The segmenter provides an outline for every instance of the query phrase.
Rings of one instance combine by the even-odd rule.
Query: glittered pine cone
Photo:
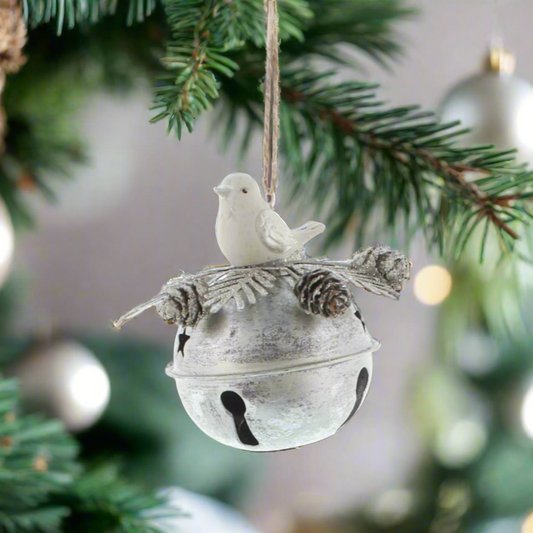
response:
[[[195,327],[204,314],[203,302],[203,295],[207,289],[205,283],[197,280],[193,280],[191,276],[182,276],[179,280],[180,282],[176,283],[177,280],[172,280],[163,286],[162,292],[166,295],[164,300],[155,307],[160,316],[169,324],[177,324],[187,327]]]
[[[397,292],[401,292],[405,284],[410,278],[410,270],[412,265],[407,257],[403,253],[379,244],[377,244],[354,254],[350,266],[358,272],[385,283]]]
[[[383,246],[379,248],[379,252],[376,257],[376,267],[380,273],[396,291],[401,291],[405,284],[410,278],[411,263],[405,255],[398,251]]]
[[[352,296],[350,291],[342,280],[337,277],[331,272],[327,270],[315,270],[302,276],[295,286],[294,292],[302,309],[308,314],[321,315],[325,317],[336,317],[343,313],[351,306],[352,300]]]

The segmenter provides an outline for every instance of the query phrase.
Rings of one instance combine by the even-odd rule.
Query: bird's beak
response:
[[[228,188],[217,186],[218,187],[214,187],[214,190],[217,195],[221,198],[223,199],[227,198],[231,191],[231,190],[232,189]]]

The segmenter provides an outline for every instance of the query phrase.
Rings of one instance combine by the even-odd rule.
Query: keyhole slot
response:
[[[342,425],[341,428],[345,426],[358,411],[362,403],[364,396],[364,394],[369,382],[369,373],[367,368],[363,368],[360,372],[357,380],[356,389],[356,399],[355,404],[349,416],[346,420]]]
[[[259,443],[253,434],[245,418],[246,408],[246,404],[240,395],[232,391],[226,391],[221,394],[221,401],[226,410],[231,414],[234,420],[236,430],[238,437],[242,444],[250,446],[258,446]]]

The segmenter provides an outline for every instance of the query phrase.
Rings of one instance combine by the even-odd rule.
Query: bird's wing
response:
[[[299,242],[293,235],[292,231],[281,217],[274,211],[270,209],[266,209],[257,214],[256,225],[256,230],[261,243],[269,250],[275,253],[285,253]]]

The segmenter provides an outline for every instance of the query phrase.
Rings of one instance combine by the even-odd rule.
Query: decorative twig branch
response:
[[[178,324],[184,327],[195,327],[204,316],[218,312],[232,300],[238,310],[245,310],[246,304],[254,305],[259,297],[265,297],[274,290],[279,280],[283,280],[295,288],[297,297],[307,298],[302,290],[302,278],[309,274],[324,274],[335,287],[335,294],[339,295],[339,283],[346,283],[346,295],[350,285],[360,288],[377,295],[397,300],[405,284],[410,278],[411,264],[405,255],[388,247],[377,244],[357,252],[348,260],[337,261],[326,258],[309,258],[303,248],[296,257],[282,261],[244,267],[222,266],[207,268],[194,275],[183,273],[167,282],[156,296],[134,308],[112,323],[118,329],[150,308],[155,308],[161,317],[169,324]],[[334,298],[336,305],[329,315],[334,316],[341,311],[340,300]],[[342,296],[341,300],[346,302],[346,298]]]

